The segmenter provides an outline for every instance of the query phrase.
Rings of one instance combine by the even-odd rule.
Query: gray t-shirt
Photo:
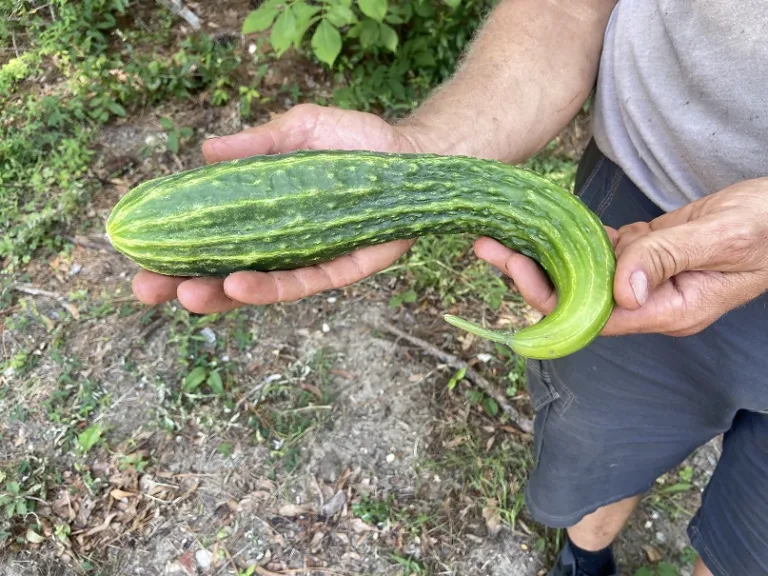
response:
[[[606,32],[595,99],[593,129],[596,142],[605,155],[618,164],[649,198],[665,210],[669,211],[741,180],[768,175],[768,0],[620,0],[613,12]]]

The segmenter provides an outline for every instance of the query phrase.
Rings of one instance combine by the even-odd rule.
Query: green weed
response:
[[[7,47],[16,36],[27,39],[21,54],[0,67],[0,215],[0,260],[4,259],[7,273],[26,263],[39,247],[57,250],[54,228],[80,218],[80,209],[98,184],[87,172],[95,158],[94,139],[98,128],[111,120],[129,115],[133,110],[173,98],[186,98],[214,84],[213,98],[220,103],[227,99],[222,96],[234,82],[232,74],[241,61],[238,55],[203,34],[189,36],[174,53],[146,52],[146,46],[162,45],[170,36],[169,18],[160,7],[159,28],[142,31],[125,27],[130,0],[51,0],[44,10],[27,1],[16,0],[0,5],[0,39]],[[49,79],[43,93],[36,84],[43,74]],[[175,131],[169,135],[169,146],[173,148]],[[178,132],[179,140],[187,133]]]
[[[395,114],[407,112],[435,86],[451,74],[474,32],[495,2],[491,0],[417,0],[363,0],[353,3],[348,0],[324,0],[318,4],[297,0],[286,2],[266,0],[244,20],[242,30],[246,34],[269,30],[269,47],[278,58],[291,49],[301,51],[334,72],[337,86],[333,96],[334,103],[342,107],[367,110],[376,107]]]

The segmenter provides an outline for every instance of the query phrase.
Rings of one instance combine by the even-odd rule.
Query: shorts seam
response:
[[[575,399],[575,395],[557,372],[556,367],[553,365],[549,367],[547,375],[551,376],[550,381],[550,386],[552,377],[557,380],[559,386],[559,390],[555,390],[559,398],[563,400],[557,408],[556,406],[556,410],[560,415],[564,415]]]
[[[609,208],[617,192],[621,179],[625,174],[618,168],[615,173],[607,195],[600,203],[596,209],[595,212],[598,217],[602,217],[603,213]]]
[[[702,559],[709,570],[714,569],[719,571],[718,576],[730,576],[729,572],[727,571],[716,557],[711,549],[707,545],[703,536],[697,525],[693,524],[690,527],[690,538],[695,548],[697,546],[702,549],[698,551],[702,556],[706,555],[706,559]],[[710,559],[713,565],[709,564]]]
[[[601,155],[596,164],[583,184],[575,194],[577,197],[581,197],[583,194],[589,187],[596,176],[598,171],[602,166],[605,160],[605,156]]]

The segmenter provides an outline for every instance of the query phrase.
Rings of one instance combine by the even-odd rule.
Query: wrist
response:
[[[435,130],[425,123],[414,117],[410,117],[400,121],[393,126],[398,138],[398,146],[401,151],[405,152],[438,154],[449,155],[454,153],[446,140],[441,138],[437,135]]]

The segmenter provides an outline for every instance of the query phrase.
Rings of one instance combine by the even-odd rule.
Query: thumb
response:
[[[290,152],[304,147],[311,138],[317,125],[321,112],[321,107],[313,104],[302,104],[296,106],[278,118],[264,124],[250,128],[228,136],[211,138],[203,143],[202,151],[207,161],[211,163],[265,154],[276,154]]]
[[[621,250],[618,256],[614,284],[614,298],[620,307],[633,310],[643,305],[655,288],[683,271],[708,269],[717,264],[720,259],[717,254],[724,251],[718,249],[720,239],[706,220],[694,220],[683,224],[657,229],[631,242]]]

